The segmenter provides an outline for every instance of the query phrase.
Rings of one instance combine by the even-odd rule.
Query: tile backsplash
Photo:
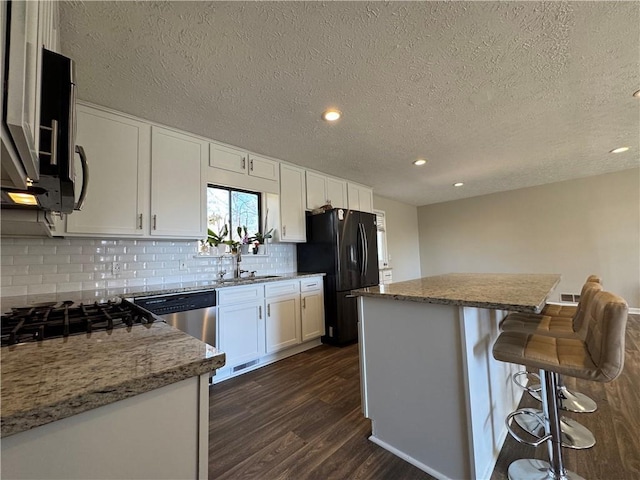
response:
[[[3,238],[0,242],[1,296],[29,295],[96,290],[112,290],[117,293],[138,290],[147,286],[157,286],[215,279],[219,271],[226,270],[229,278],[232,270],[230,258],[197,257],[198,241],[180,241],[80,238]],[[266,256],[246,254],[242,256],[241,269],[255,271],[257,275],[280,274],[296,272],[296,244],[267,244],[268,252]],[[113,261],[121,264],[121,273],[114,274],[112,269]],[[184,270],[179,268],[184,263]]]

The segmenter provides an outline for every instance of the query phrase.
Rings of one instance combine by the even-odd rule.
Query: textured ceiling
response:
[[[640,2],[75,2],[61,3],[61,50],[76,60],[80,98],[98,104],[347,179],[373,186],[375,193],[416,206],[631,168],[639,165],[640,101],[631,95],[640,88]],[[319,114],[328,107],[338,107],[345,115],[335,126],[324,123]],[[632,150],[612,156],[608,151],[623,144]],[[429,162],[418,168],[410,163],[420,156]],[[464,188],[451,187],[457,181],[465,182]]]

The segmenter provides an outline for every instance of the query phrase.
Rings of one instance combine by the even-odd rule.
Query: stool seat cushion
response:
[[[502,331],[523,331],[530,333],[553,334],[559,336],[566,336],[570,337],[575,336],[572,317],[557,317],[546,315],[539,315],[516,312],[506,316],[501,325]]]
[[[597,291],[586,308],[585,319],[586,331],[584,337],[565,338],[522,331],[503,331],[494,344],[493,355],[497,360],[524,365],[528,370],[539,369],[579,378],[603,382],[608,382],[614,379],[621,373],[624,362],[625,331],[628,314],[628,306],[622,298],[609,292]]]
[[[542,315],[555,316],[567,317],[572,318],[576,314],[578,307],[573,305],[568,305],[546,304],[541,313]]]

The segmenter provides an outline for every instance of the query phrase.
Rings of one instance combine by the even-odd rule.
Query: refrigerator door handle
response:
[[[358,228],[360,239],[360,246],[362,253],[360,260],[361,262],[360,269],[360,273],[363,277],[365,275],[366,265],[366,240],[365,236],[364,227],[362,223],[358,223]]]
[[[364,257],[363,275],[366,276],[368,272],[368,242],[366,232],[366,230],[363,223],[362,229],[363,233],[364,246],[365,258]]]

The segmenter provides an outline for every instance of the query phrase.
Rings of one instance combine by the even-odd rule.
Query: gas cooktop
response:
[[[117,299],[103,303],[83,303],[77,304],[71,301],[40,303],[21,308],[14,308],[9,312],[2,315],[0,323],[1,328],[0,341],[0,346],[6,346],[28,342],[33,342],[73,335],[86,334],[90,335],[94,330],[110,331],[117,328],[129,328],[137,324],[151,324],[156,318],[152,314],[125,300]]]

